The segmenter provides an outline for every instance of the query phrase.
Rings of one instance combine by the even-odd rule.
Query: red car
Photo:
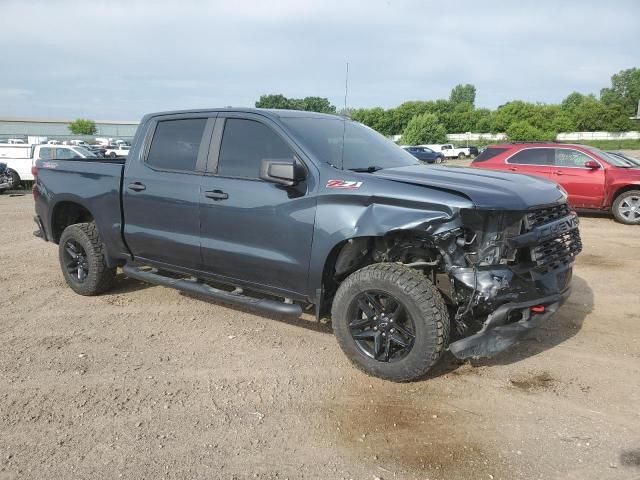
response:
[[[559,184],[567,191],[571,205],[577,209],[587,209],[605,211],[610,211],[618,221],[627,224],[640,224],[640,166],[590,146],[550,143],[514,143],[488,146],[472,163],[473,167],[515,172],[547,178]]]

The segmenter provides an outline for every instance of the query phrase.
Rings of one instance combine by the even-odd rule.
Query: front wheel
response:
[[[619,195],[612,204],[612,212],[615,218],[620,222],[625,224],[634,225],[640,224],[640,190],[630,190]]]
[[[412,381],[423,377],[442,355],[448,343],[450,326],[447,309],[440,293],[426,277],[417,271],[397,263],[381,263],[368,266],[350,275],[339,287],[332,305],[332,318],[333,330],[342,349],[355,366],[370,375],[398,382]]]
[[[90,296],[102,293],[114,285],[116,269],[108,267],[105,259],[104,248],[94,222],[74,224],[66,227],[60,238],[59,245],[59,259],[62,271],[66,282],[70,288],[80,295]]]

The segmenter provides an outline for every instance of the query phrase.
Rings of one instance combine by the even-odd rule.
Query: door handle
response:
[[[127,185],[128,189],[135,191],[142,191],[146,189],[146,186],[143,184],[139,182],[135,182]]]
[[[509,170],[512,171],[518,171],[518,169],[514,167],[510,167]]]
[[[214,190],[212,191],[206,191],[205,193],[205,197],[215,200],[225,200],[229,198],[228,194],[220,190]]]
[[[554,173],[559,176],[560,176],[565,174],[561,171],[555,171]]]

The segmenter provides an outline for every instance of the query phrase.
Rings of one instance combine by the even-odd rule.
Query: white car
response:
[[[0,144],[0,162],[7,164],[8,171],[11,178],[11,188],[16,188],[23,181],[33,181],[34,177],[31,169],[35,164],[36,160],[72,160],[93,159],[98,157],[93,152],[81,146],[71,146],[43,144],[32,145],[28,144]]]
[[[469,148],[457,148],[452,144],[438,144],[434,145],[419,145],[422,147],[426,147],[431,149],[437,152],[441,152],[445,158],[457,158],[462,159],[468,157],[470,157],[471,153]]]
[[[128,154],[131,147],[127,145],[113,145],[106,148],[105,152],[105,156],[112,157],[112,158],[119,157],[126,157]]]

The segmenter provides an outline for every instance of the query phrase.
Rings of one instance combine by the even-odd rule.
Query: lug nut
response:
[[[376,330],[376,332],[378,328],[379,327],[375,326],[374,325],[373,330]]]

